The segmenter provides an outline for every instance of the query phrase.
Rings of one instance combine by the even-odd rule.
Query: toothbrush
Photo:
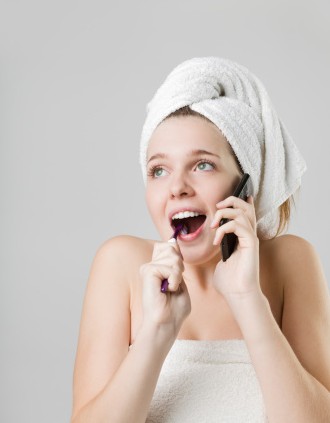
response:
[[[176,240],[179,234],[183,228],[183,224],[179,224],[176,228],[172,236],[169,240],[168,242],[173,243],[171,242],[176,242]],[[161,287],[161,292],[166,293],[168,288],[168,279],[164,279],[162,282]]]

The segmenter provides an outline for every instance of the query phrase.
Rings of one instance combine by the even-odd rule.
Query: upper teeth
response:
[[[191,211],[185,211],[183,212],[179,212],[172,216],[172,220],[177,219],[182,219],[190,217],[195,217],[200,215],[200,213]]]

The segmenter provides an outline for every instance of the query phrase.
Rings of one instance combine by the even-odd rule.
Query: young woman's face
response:
[[[150,141],[147,154],[147,170],[146,199],[147,205],[152,218],[163,240],[168,240],[172,235],[176,226],[180,221],[184,226],[184,231],[189,233],[181,233],[177,239],[185,262],[190,263],[200,263],[210,260],[214,255],[219,253],[219,246],[213,246],[215,230],[209,228],[216,211],[216,203],[231,195],[241,177],[240,170],[231,152],[229,144],[216,126],[204,119],[194,116],[168,118],[159,125],[154,132]],[[191,212],[190,216],[180,219],[179,212]],[[173,216],[178,218],[173,220]]]

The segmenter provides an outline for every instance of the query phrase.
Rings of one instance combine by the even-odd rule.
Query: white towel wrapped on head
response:
[[[206,117],[219,128],[230,144],[244,172],[250,174],[256,211],[258,233],[264,238],[272,238],[275,234],[279,224],[278,207],[298,189],[301,183],[301,177],[308,167],[288,132],[279,118],[263,85],[258,78],[245,67],[227,59],[215,57],[203,57],[188,60],[180,64],[170,73],[147,106],[147,116],[142,131],[140,147],[140,161],[144,178],[146,182],[146,161],[148,144],[154,130],[171,113],[186,106]]]

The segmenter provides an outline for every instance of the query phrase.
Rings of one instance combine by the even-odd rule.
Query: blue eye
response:
[[[212,170],[216,167],[215,166],[212,162],[206,161],[201,161],[201,162],[197,164],[198,171],[199,170],[203,171],[205,170],[207,171]]]
[[[162,176],[162,175],[164,171],[164,169],[160,168],[156,168],[153,173],[153,174],[155,177],[159,177]]]
[[[166,173],[165,169],[159,166],[153,166],[148,172],[148,176],[150,176],[152,178],[158,178],[164,176]]]

